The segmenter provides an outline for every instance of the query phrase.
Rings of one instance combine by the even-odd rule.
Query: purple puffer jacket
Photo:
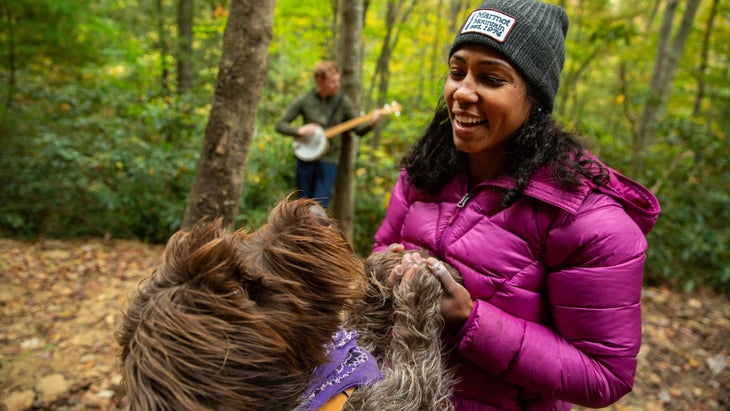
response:
[[[405,171],[401,173],[392,194],[385,219],[375,236],[374,251],[382,251],[391,243],[403,243],[407,249],[423,247],[459,270],[475,303],[470,317],[456,336],[451,361],[458,366],[454,401],[458,410],[570,410],[571,403],[597,408],[613,403],[632,389],[641,338],[641,289],[647,243],[644,236],[652,229],[660,210],[658,202],[651,191],[610,169],[610,184],[601,188],[584,185],[579,192],[567,193],[554,184],[546,170],[537,173],[519,201],[506,209],[500,206],[502,188],[512,187],[507,178],[482,183],[467,193],[466,176],[458,177],[436,197],[424,195],[408,183]]]

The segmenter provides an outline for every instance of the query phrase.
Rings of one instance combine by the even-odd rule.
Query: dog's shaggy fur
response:
[[[343,311],[350,310],[353,302],[362,296],[364,274],[362,261],[357,258],[341,231],[323,209],[310,200],[286,201],[278,204],[271,213],[267,224],[252,233],[241,230],[231,233],[222,229],[220,220],[197,224],[190,232],[177,232],[169,240],[158,268],[142,283],[130,303],[116,338],[121,348],[120,356],[123,379],[131,410],[198,410],[202,409],[251,410],[288,410],[298,407],[310,381],[312,370],[328,360],[324,347],[341,324]]]
[[[440,310],[440,300],[443,293],[440,283],[424,264],[419,268],[409,285],[390,286],[388,279],[393,268],[401,262],[402,253],[386,251],[374,253],[364,262],[368,283],[365,297],[356,303],[352,315],[348,317],[347,326],[358,331],[360,335],[359,344],[370,351],[378,361],[384,374],[383,379],[371,385],[357,389],[346,405],[346,410],[371,410],[386,411],[417,410],[454,410],[450,398],[454,381],[453,373],[446,364],[446,355],[441,336],[444,328],[444,322]],[[461,283],[461,277],[454,268],[447,266],[453,277]],[[420,251],[424,259],[428,256],[425,251]]]

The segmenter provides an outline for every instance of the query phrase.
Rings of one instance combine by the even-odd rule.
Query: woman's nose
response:
[[[476,89],[475,84],[468,76],[459,83],[453,95],[454,99],[459,101],[470,102],[476,101],[477,97]]]

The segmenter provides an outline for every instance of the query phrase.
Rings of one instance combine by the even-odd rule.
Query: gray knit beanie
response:
[[[469,15],[456,37],[450,50],[449,57],[464,44],[476,43],[496,50],[516,66],[532,89],[537,92],[539,103],[551,113],[560,82],[560,75],[565,61],[565,38],[568,30],[569,20],[565,10],[561,7],[534,0],[487,0]]]

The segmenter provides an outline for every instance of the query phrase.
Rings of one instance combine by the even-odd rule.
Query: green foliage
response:
[[[60,2],[49,0],[0,0],[0,63],[1,99],[13,102],[0,108],[0,199],[0,236],[41,237],[113,236],[163,243],[180,225],[212,101],[226,15],[222,2],[195,2],[193,53],[194,85],[190,95],[174,94],[175,1],[162,0],[162,17],[156,4],[126,0]],[[647,97],[661,15],[653,13],[654,1],[621,2],[594,0],[567,5],[571,20],[566,67],[558,103],[560,119],[582,133],[594,152],[614,167],[656,191],[664,211],[650,236],[646,282],[683,289],[705,286],[730,294],[729,182],[730,86],[727,82],[730,28],[725,17],[718,18],[709,44],[707,66],[700,78],[700,52],[710,4],[703,4],[680,65],[664,115],[637,175],[631,175],[633,131]],[[372,150],[368,136],[362,138],[356,171],[355,250],[366,256],[372,247],[373,236],[383,218],[403,155],[429,122],[446,74],[445,54],[452,37],[448,7],[442,1],[424,0],[395,31],[399,40],[392,54],[387,101],[396,100],[403,106],[401,117],[384,120],[381,144]],[[273,131],[274,123],[290,99],[312,84],[310,70],[316,60],[332,57],[332,5],[313,0],[278,0],[267,75],[258,111],[257,128],[250,150],[236,226],[252,228],[262,224],[275,202],[293,191],[295,162],[288,139]],[[370,111],[375,100],[374,73],[384,34],[385,3],[371,1],[363,34],[363,111]],[[697,114],[692,112],[701,79],[706,91]],[[174,72],[167,73],[168,88],[163,86],[163,65]],[[720,4],[719,16],[727,16],[729,4]]]
[[[174,148],[165,136],[186,134],[195,122],[188,116],[183,99],[171,99],[169,104],[159,99],[146,99],[124,90],[113,88],[101,77],[95,77],[87,84],[72,84],[55,89],[41,87],[20,89],[19,95],[36,111],[10,109],[2,113],[3,128],[16,130],[3,146],[0,161],[0,177],[7,183],[0,186],[0,197],[13,200],[0,203],[0,235],[33,237],[41,235],[55,237],[96,236],[131,237],[158,242],[165,241],[171,232],[179,227],[199,148],[191,144]]]
[[[169,149],[153,146],[133,137],[126,140],[112,142],[90,139],[82,135],[74,139],[48,132],[36,139],[27,157],[11,159],[5,165],[16,173],[2,189],[2,197],[23,200],[7,202],[1,207],[0,232],[31,237],[42,235],[54,237],[77,237],[94,236],[133,237],[161,243],[179,225],[191,176],[189,171],[194,163],[192,156],[183,157]]]
[[[730,143],[727,136],[700,123],[686,118],[672,117],[661,124],[662,143],[654,145],[644,157],[643,173],[633,177],[656,193],[663,210],[654,229],[647,237],[649,245],[646,275],[646,283],[657,286],[664,285],[679,289],[691,290],[701,285],[730,294],[730,233],[726,221],[730,221],[730,210],[726,207],[730,202]],[[629,173],[632,148],[624,142],[600,130],[593,129],[590,134],[597,143],[593,148],[605,162],[622,172]]]
[[[661,284],[668,283],[690,290],[700,285],[708,286],[730,294],[730,234],[727,223],[730,219],[730,211],[727,206],[730,202],[730,142],[727,137],[711,131],[701,124],[685,119],[671,119],[663,124],[667,139],[652,151],[647,161],[666,165],[657,181],[669,185],[656,190],[664,210],[655,230],[649,238],[652,249],[648,265],[657,269],[648,277],[648,282]]]
[[[385,211],[390,199],[390,192],[397,179],[399,168],[395,157],[382,146],[373,151],[368,145],[364,145],[359,154],[357,172],[357,199],[355,207],[356,222],[354,240],[355,251],[364,256],[370,255],[372,248],[375,232],[385,217]]]
[[[108,39],[106,25],[93,14],[82,12],[89,8],[89,0],[69,2],[61,2],[53,0],[0,0],[0,43],[4,58],[8,58],[6,53],[12,53],[16,68],[34,67],[38,71],[49,64],[74,65],[86,62],[99,62],[101,55],[94,50],[108,47]]]

